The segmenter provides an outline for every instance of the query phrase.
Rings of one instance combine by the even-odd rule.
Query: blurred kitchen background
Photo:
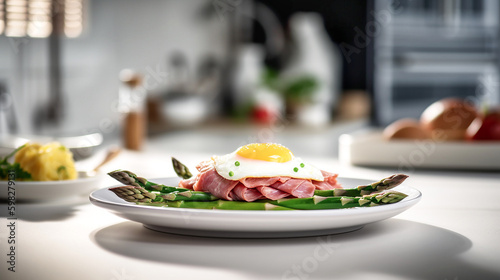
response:
[[[104,139],[123,136],[131,149],[141,148],[141,133],[152,137],[178,130],[221,125],[228,128],[240,125],[284,126],[319,129],[341,122],[360,122],[366,125],[382,127],[401,117],[418,117],[429,104],[445,97],[452,96],[499,104],[499,2],[495,0],[433,0],[318,1],[296,0],[281,1],[261,0],[152,0],[142,1],[120,0],[0,0],[0,134],[5,144],[14,135],[29,135],[66,137],[92,134],[91,143],[101,143]]]

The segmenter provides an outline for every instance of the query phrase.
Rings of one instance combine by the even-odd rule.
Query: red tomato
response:
[[[273,123],[276,119],[276,113],[264,106],[256,106],[253,110],[252,114],[253,116],[254,121],[261,124],[269,124]]]
[[[468,128],[466,134],[468,140],[493,140],[500,141],[500,110],[488,112],[485,116],[481,117],[477,117],[471,124]]]

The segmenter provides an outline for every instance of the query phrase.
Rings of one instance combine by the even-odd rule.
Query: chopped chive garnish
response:
[[[304,168],[305,164],[303,163],[301,163],[300,166],[302,168]]]
[[[235,166],[240,166],[240,162],[238,161],[236,161],[235,164]]]
[[[298,172],[299,169],[296,167],[292,170],[294,170],[294,172]]]
[[[229,175],[231,178],[234,174],[234,172],[232,171],[231,172],[230,170]]]

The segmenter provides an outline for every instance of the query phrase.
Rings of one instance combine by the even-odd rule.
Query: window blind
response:
[[[61,30],[68,37],[77,37],[83,32],[84,9],[83,0],[0,0],[0,34],[4,34],[9,37],[23,37],[27,36],[31,37],[44,38],[49,36],[55,30]],[[59,15],[62,19],[60,28],[55,27],[53,18]]]

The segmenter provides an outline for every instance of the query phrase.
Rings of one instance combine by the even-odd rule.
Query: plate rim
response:
[[[87,196],[96,189],[100,189],[100,182],[105,178],[103,174],[98,173],[94,176],[74,179],[75,180],[43,181],[14,181],[14,195],[10,194],[5,186],[4,191],[0,191],[0,200],[5,200],[10,198],[8,197],[14,197],[20,203],[42,203],[57,201],[76,196],[85,195]],[[6,186],[9,181],[4,181]],[[58,194],[54,195],[55,191]]]
[[[330,216],[333,215],[341,215],[350,212],[356,211],[358,213],[364,213],[362,212],[372,213],[390,209],[398,209],[408,207],[410,207],[418,202],[422,197],[422,192],[415,188],[403,184],[393,189],[396,189],[403,186],[416,194],[409,198],[408,197],[401,201],[393,204],[384,205],[380,205],[376,207],[358,207],[339,209],[298,210],[292,211],[275,211],[253,210],[230,210],[178,208],[172,208],[141,205],[137,205],[131,202],[122,201],[122,202],[106,201],[95,196],[103,192],[108,191],[110,188],[123,185],[115,185],[98,189],[92,192],[89,196],[89,200],[96,206],[110,210],[116,211],[115,209],[111,209],[111,207],[116,207],[130,209],[141,209],[154,211],[160,213],[162,211],[183,212],[181,213],[191,212],[200,214],[221,215],[229,215],[227,216],[246,214],[272,216],[287,216],[291,213],[307,216],[311,213]],[[338,179],[359,180],[370,182],[375,182],[372,180],[349,177],[338,177]],[[150,180],[170,180],[175,179],[180,180],[176,177],[163,177]],[[111,206],[109,207],[103,207],[103,205]]]
[[[70,180],[61,180],[41,181],[30,181],[14,180],[15,184],[16,187],[25,185],[26,186],[30,186],[57,185],[62,185],[70,183],[83,183],[87,181],[92,181],[104,176],[102,174],[98,174],[90,177],[78,178]]]

